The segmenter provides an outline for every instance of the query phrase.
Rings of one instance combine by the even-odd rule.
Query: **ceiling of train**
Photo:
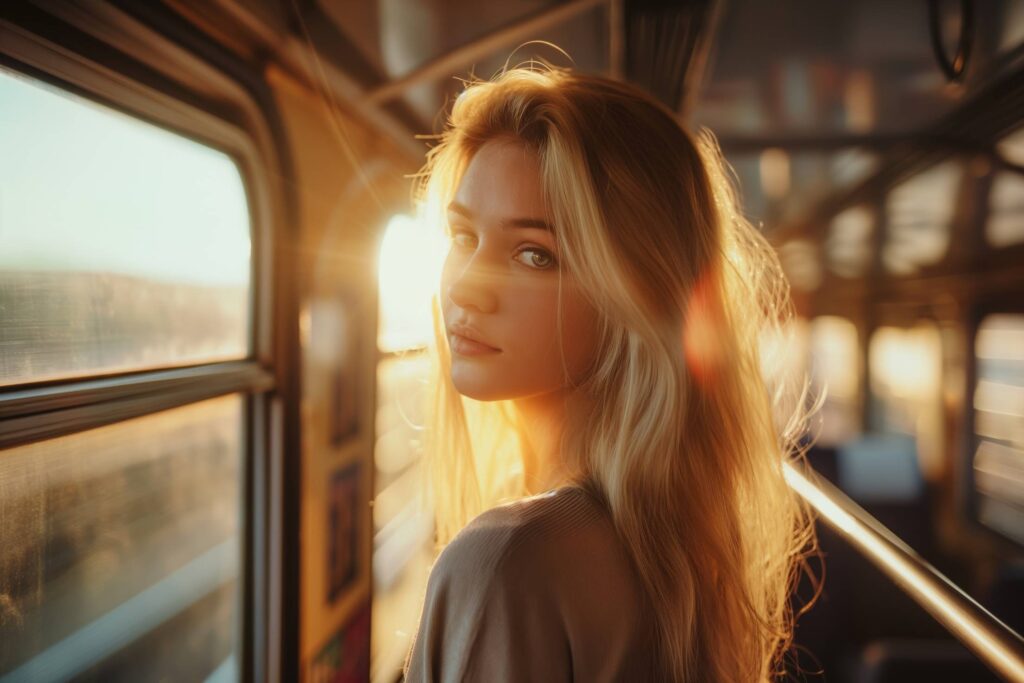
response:
[[[693,126],[708,126],[719,138],[739,179],[747,213],[769,231],[801,219],[824,199],[873,173],[880,153],[893,141],[920,133],[954,107],[998,62],[1019,49],[1024,35],[1024,0],[997,0],[973,4],[970,58],[963,81],[951,84],[941,69],[931,42],[929,8],[934,5],[948,55],[953,56],[961,24],[960,1],[916,0],[579,0],[556,2],[547,0],[263,0],[247,7],[314,50],[359,86],[371,104],[411,134],[436,132],[442,123],[437,114],[461,86],[460,76],[491,77],[505,64],[539,56],[560,65],[570,61],[552,47],[526,41],[547,41],[562,48],[580,70],[622,76],[654,93]]]

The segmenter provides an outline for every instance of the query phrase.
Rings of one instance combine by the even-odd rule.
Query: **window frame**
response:
[[[237,360],[130,372],[98,373],[89,376],[0,387],[0,449],[70,434],[232,393],[243,394],[240,560],[238,671],[240,680],[279,680],[291,665],[285,625],[294,619],[288,606],[289,578],[298,571],[282,560],[289,533],[298,520],[287,512],[297,505],[289,483],[294,476],[284,454],[298,444],[298,421],[292,413],[299,392],[296,325],[272,325],[273,320],[295,320],[294,291],[286,288],[292,255],[273,249],[294,203],[282,178],[289,170],[271,98],[252,70],[210,40],[176,21],[171,11],[146,17],[145,22],[114,5],[43,2],[38,7],[19,3],[0,12],[0,65],[220,150],[234,159],[244,186],[250,217],[251,241],[248,358]]]

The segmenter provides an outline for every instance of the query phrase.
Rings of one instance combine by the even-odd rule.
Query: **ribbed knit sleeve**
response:
[[[521,556],[505,553],[495,538],[488,539],[486,533],[477,532],[463,537],[446,549],[443,559],[431,574],[419,633],[415,642],[407,680],[445,682],[470,681],[572,681],[571,656],[567,636],[556,602],[524,567]]]
[[[444,550],[430,574],[420,624],[407,665],[406,679],[409,683],[472,681],[603,681],[636,680],[649,658],[641,631],[641,603],[635,575],[615,539],[610,523],[591,494],[572,487],[487,511],[464,529]]]

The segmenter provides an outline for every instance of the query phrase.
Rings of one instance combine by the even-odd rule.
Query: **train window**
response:
[[[874,227],[872,212],[866,207],[858,206],[846,209],[834,217],[830,225],[827,239],[824,246],[828,268],[842,277],[853,278],[864,275],[871,262],[871,237]]]
[[[231,395],[4,451],[0,479],[0,668],[14,680],[65,680],[85,674],[89,679],[108,680],[145,669],[166,680],[200,680],[217,671],[234,676],[238,639],[242,490],[243,398]]]
[[[807,212],[809,208],[829,194],[851,186],[865,178],[877,165],[877,156],[855,148],[845,148],[831,153],[813,152],[793,152],[781,157],[786,159],[784,178],[785,182],[781,183],[775,180],[781,173],[768,174],[766,171],[779,166],[764,163],[769,152],[774,150],[767,150],[762,156],[762,185],[765,195],[779,201],[778,221],[787,222],[796,220]],[[777,159],[783,153],[778,149],[774,155]]]
[[[408,216],[398,215],[387,224],[379,251],[378,270],[380,306],[378,344],[381,351],[390,352],[425,347],[432,334],[431,309],[431,296],[438,288],[444,246],[440,231],[431,231],[423,224]]]
[[[851,321],[836,316],[818,316],[812,322],[810,327],[811,379],[817,392],[825,391],[825,399],[821,409],[821,427],[817,442],[827,446],[838,445],[859,433],[860,411],[858,406],[860,358],[857,329]]]
[[[855,148],[846,148],[828,153],[813,151],[797,151],[772,147],[755,154],[747,152],[729,153],[728,159],[735,173],[737,182],[742,191],[742,205],[747,217],[756,224],[762,222],[770,224],[785,223],[797,219],[828,194],[849,187],[865,178],[878,165],[877,155]]]
[[[986,239],[992,246],[1002,247],[1024,241],[1024,174],[1017,171],[1001,171],[994,177],[989,198],[989,215],[985,230]],[[1024,168],[1024,128],[1000,141],[997,147],[1000,155],[1008,161]]]
[[[979,326],[975,342],[975,351],[977,379],[973,399],[976,446],[973,461],[974,476],[977,493],[977,513],[981,522],[1024,545],[1024,413],[1024,315],[997,314],[986,317]]]
[[[430,360],[423,352],[433,333],[430,309],[432,294],[437,290],[446,246],[440,230],[430,230],[426,224],[400,214],[388,223],[380,246],[378,263],[379,307],[378,347],[383,356],[377,366],[377,399],[373,520],[374,528],[373,583],[371,658],[373,671],[399,672],[418,618],[424,580],[432,560],[433,520],[419,511],[418,497],[421,478],[418,442],[422,437],[424,397]]]
[[[736,175],[738,185],[742,192],[742,208],[746,217],[755,224],[759,224],[768,214],[769,198],[764,194],[761,159],[760,155],[746,154],[733,154],[728,157],[730,165]]]
[[[250,300],[250,221],[244,184],[234,160],[222,152],[8,70],[0,69],[0,189],[0,291],[3,295],[4,324],[0,330],[0,385],[241,358],[249,354]]]
[[[802,291],[814,291],[820,286],[823,276],[819,258],[819,250],[813,242],[798,239],[789,241],[780,246],[778,250],[779,259],[788,280],[794,289]]]
[[[779,327],[762,334],[760,341],[761,366],[765,381],[771,393],[781,401],[778,417],[782,420],[778,425],[780,431],[786,427],[785,422],[792,415],[798,401],[802,398],[801,393],[808,369],[807,365],[809,356],[810,326],[805,318],[796,317]]]
[[[425,382],[429,368],[429,358],[423,353],[386,356],[378,365],[378,393],[377,440],[374,447],[375,474],[373,576],[372,665],[375,671],[399,672],[416,628],[424,581],[432,561],[433,519],[419,510],[418,501],[421,477],[419,441],[422,437],[420,426],[424,424],[423,405]]]
[[[869,344],[870,424],[872,431],[887,434],[902,434],[914,437],[921,472],[931,480],[940,475],[943,462],[942,365],[941,332],[936,324],[929,322],[922,322],[912,328],[880,327],[874,331]]]
[[[905,181],[891,190],[886,201],[887,233],[882,253],[883,264],[890,273],[901,275],[913,274],[921,267],[939,262],[946,254],[950,242],[958,189],[963,175],[962,166],[953,160],[935,166]]]

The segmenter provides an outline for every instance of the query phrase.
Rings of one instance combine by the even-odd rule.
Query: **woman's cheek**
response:
[[[582,375],[591,365],[597,350],[598,336],[598,317],[596,311],[579,294],[571,294],[566,297],[563,326],[564,330],[563,348],[569,373],[574,383],[579,381]]]
[[[562,375],[558,339],[557,289],[532,287],[509,293],[509,305],[515,305],[516,314],[510,317],[510,330],[517,352],[515,369],[524,379],[529,377],[533,385],[543,384],[548,388],[554,388],[561,380]]]

